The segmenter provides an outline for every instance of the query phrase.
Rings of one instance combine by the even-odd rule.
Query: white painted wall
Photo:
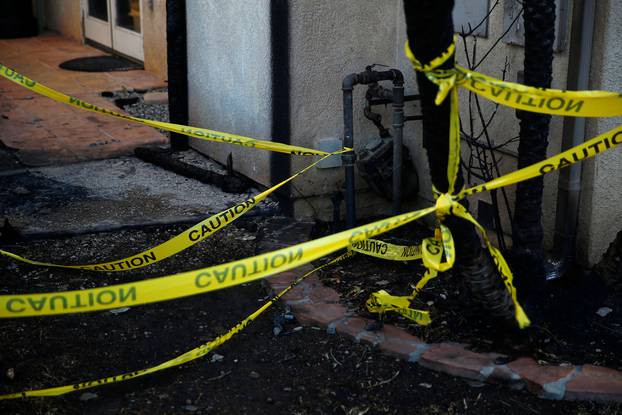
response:
[[[187,18],[189,115],[190,125],[239,134],[261,139],[270,139],[271,127],[271,100],[269,0],[246,1],[242,0],[187,0]],[[192,139],[192,146],[224,163],[229,152],[233,153],[234,169],[263,184],[269,184],[269,155],[268,151],[252,150],[220,143],[208,142]]]
[[[578,241],[579,258],[592,264],[599,261],[609,244],[614,240],[616,233],[622,229],[622,149],[618,149],[602,154],[591,160],[584,162],[583,169]],[[599,0],[597,5],[596,26],[592,57],[591,78],[590,89],[598,89],[622,92],[622,38],[622,0]],[[587,139],[594,137],[622,124],[622,117],[614,118],[599,118],[588,120],[587,127]]]
[[[400,68],[406,76],[406,94],[416,93],[414,75],[402,51],[406,33],[401,0],[318,1],[300,0],[290,2],[291,28],[291,104],[292,144],[316,148],[318,139],[343,136],[341,79],[349,73],[362,71],[367,64],[378,63]],[[265,0],[247,2],[241,1],[188,1],[190,120],[195,125],[266,139],[270,136],[270,53],[269,2]],[[622,199],[622,190],[621,157],[619,150],[587,164],[584,171],[579,242],[581,260],[594,262],[620,228]],[[622,27],[622,0],[600,0],[598,4],[598,28],[594,46],[592,87],[620,91],[622,83],[622,51],[619,47],[622,34],[617,28]],[[292,191],[297,215],[330,218],[332,206],[327,196],[343,186],[343,169],[316,170],[294,181]],[[270,183],[268,153],[215,144],[195,143],[196,147],[222,161],[232,150],[238,171],[264,184]],[[500,78],[507,57],[506,80],[517,81],[517,72],[523,68],[523,48],[500,42],[477,71]],[[425,153],[421,145],[420,122],[412,122],[406,125],[404,140],[414,156],[420,175],[421,198],[405,207],[428,205],[432,200]],[[557,174],[550,174],[545,178],[544,223],[547,248],[552,246],[557,190]],[[518,134],[519,125],[513,109],[501,107],[490,128],[492,140],[501,142]],[[466,46],[470,50],[477,41],[478,56],[482,56],[503,32],[503,3],[491,13],[487,38],[469,38]],[[359,215],[381,215],[389,212],[389,204],[370,194],[361,178],[357,177],[357,201]],[[377,134],[376,130],[362,115],[364,87],[355,89],[355,148]],[[555,54],[553,87],[564,89],[566,84],[568,48]],[[549,155],[559,153],[563,119],[554,116],[551,122]],[[590,137],[620,124],[620,119],[600,119],[589,122]],[[511,146],[508,153],[498,154],[502,161],[502,173],[516,170],[515,146]],[[461,91],[461,117],[468,121],[468,92]],[[311,162],[307,157],[293,158],[292,170],[296,171]],[[460,40],[457,55],[458,62],[467,66],[464,44]],[[494,108],[491,103],[481,100],[484,111],[488,115]],[[407,115],[419,112],[412,102],[406,105]],[[509,188],[510,206],[514,203],[514,188]],[[390,111],[385,111],[385,121],[390,125]]]

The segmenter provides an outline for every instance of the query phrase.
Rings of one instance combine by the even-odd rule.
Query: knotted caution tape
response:
[[[242,216],[252,209],[274,192],[289,182],[311,169],[326,158],[350,151],[346,149],[342,149],[324,156],[296,173],[290,177],[255,196],[239,203],[221,212],[217,213],[194,225],[166,241],[156,246],[125,258],[95,264],[67,265],[33,260],[6,250],[0,249],[0,254],[18,261],[37,266],[112,272],[133,270],[149,266],[179,253],[204,240]]]
[[[73,384],[42,389],[24,391],[2,395],[0,395],[0,400],[4,400],[31,397],[58,396],[77,391],[104,385],[126,381],[178,366],[205,356],[229,340],[244,329],[287,293],[309,276],[322,269],[328,267],[351,257],[352,252],[345,252],[334,259],[310,271],[299,277],[287,287],[268,301],[254,312],[234,326],[230,330],[214,339],[171,359],[154,366],[120,374],[92,380],[79,382]]]
[[[78,98],[69,96],[37,82],[0,63],[0,76],[12,81],[34,92],[54,100],[74,107],[112,117],[161,129],[204,140],[224,143],[294,155],[309,156],[324,156],[331,154],[324,151],[253,138],[214,130],[145,119],[123,114],[89,103]]]
[[[622,115],[622,94],[608,91],[566,91],[554,89],[537,88],[500,80],[465,68],[456,64],[451,69],[439,69],[455,52],[456,37],[441,55],[425,65],[415,57],[407,41],[405,45],[405,53],[415,70],[424,73],[429,80],[439,87],[434,104],[439,105],[450,95],[449,146],[447,176],[449,185],[447,193],[442,194],[435,191],[437,216],[441,222],[444,217],[451,215],[459,217],[472,223],[481,234],[514,304],[516,320],[521,328],[529,325],[529,320],[518,302],[511,271],[501,252],[493,246],[484,229],[458,201],[469,195],[506,186],[557,170],[616,147],[622,143],[622,127],[615,128],[571,149],[543,161],[471,188],[456,191],[455,182],[459,166],[460,146],[458,104],[458,86],[463,87],[494,102],[521,110],[554,115],[586,117],[609,117]],[[404,307],[405,299],[412,300],[416,294],[406,297],[393,297],[384,292],[372,294],[368,304],[372,312],[382,312],[395,309],[397,303]],[[416,286],[422,288],[438,271],[429,253],[423,249],[423,261],[428,271]],[[453,245],[453,241],[449,244],[443,244],[443,251]]]
[[[388,260],[399,261],[410,261],[422,259],[421,245],[398,245],[375,239],[367,239],[358,242],[348,247],[349,250],[366,255]]]

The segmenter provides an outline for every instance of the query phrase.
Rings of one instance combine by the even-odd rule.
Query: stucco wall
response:
[[[506,69],[505,80],[518,82],[518,72],[523,70],[524,48],[520,46],[509,45],[502,40],[486,58],[476,70],[482,73],[499,78],[503,78],[503,69]],[[457,59],[461,65],[468,66],[465,49],[471,51],[470,57],[476,41],[477,58],[478,62],[505,30],[503,23],[503,3],[494,9],[490,17],[488,38],[467,38],[466,49],[464,43],[460,37],[457,47]],[[501,143],[519,135],[519,123],[514,108],[499,106],[496,115],[488,128],[491,140],[495,143]],[[543,223],[546,247],[551,249],[554,235],[558,174],[553,173],[544,177],[545,187],[543,201]],[[568,54],[568,47],[554,54],[552,88],[566,89]],[[501,175],[516,170],[517,140],[505,148],[505,152],[496,152],[496,156],[500,162]],[[550,125],[548,155],[552,156],[560,151],[563,122],[563,117],[552,117]],[[469,131],[469,91],[461,90],[460,109],[464,128]],[[501,205],[501,217],[504,230],[509,233],[511,228],[509,215],[500,190],[497,196]],[[494,112],[495,104],[480,97],[479,101],[486,119]],[[477,200],[481,199],[490,203],[490,193],[485,193],[471,198],[471,210],[477,215]],[[476,135],[482,130],[477,114],[477,107],[473,100],[471,105]],[[513,212],[515,186],[505,188],[511,210]],[[467,155],[465,143],[463,141],[463,158]],[[573,12],[571,7],[568,16]]]
[[[593,263],[597,262],[622,226],[622,151],[618,149],[599,155],[595,159],[584,162],[582,178],[581,203],[579,215],[579,232],[578,236],[579,258],[586,262]],[[622,92],[622,49],[620,45],[622,41],[622,0],[598,0],[592,60],[590,89],[599,89]],[[589,120],[587,124],[587,138],[593,137],[622,124],[622,117],[600,118]]]
[[[247,1],[241,0],[187,1],[187,18],[189,112],[190,124],[207,128],[263,139],[270,139],[271,128],[270,21],[268,0]],[[229,153],[233,153],[234,169],[263,184],[270,184],[269,152],[242,148],[235,146],[192,139],[192,146],[223,162]]]
[[[405,27],[401,0],[375,1],[371,0],[318,2],[310,0],[290,2],[291,127],[293,144],[316,148],[319,138],[341,138],[343,133],[341,80],[348,73],[362,71],[367,64],[377,63],[399,68],[406,74],[406,94],[416,93],[414,74],[403,54]],[[240,1],[228,2],[226,7],[213,1],[188,3],[191,120],[194,124],[266,139],[270,136],[270,81],[269,6],[267,0],[242,6]],[[622,192],[610,190],[621,188],[620,161],[620,150],[585,164],[579,242],[581,258],[594,262],[620,227],[621,219]],[[622,83],[620,40],[621,34],[615,29],[622,24],[622,0],[607,0],[599,3],[598,27],[594,47],[592,88],[619,90]],[[298,215],[330,218],[332,206],[327,196],[343,187],[343,169],[335,168],[314,171],[293,182],[292,196],[296,198],[295,210]],[[267,185],[269,178],[267,153],[201,143],[195,145],[222,161],[232,150],[238,171]],[[507,80],[516,81],[523,66],[523,48],[502,41],[476,70],[500,78],[505,67]],[[405,208],[427,205],[432,201],[426,155],[421,145],[420,122],[407,123],[404,136],[419,171],[421,192],[418,200],[406,204]],[[514,109],[501,107],[489,128],[491,139],[497,144],[518,135],[519,125]],[[549,174],[545,180],[544,213],[545,245],[551,247],[554,230],[558,174]],[[357,206],[360,216],[387,214],[390,206],[371,194],[361,178],[357,176]],[[355,89],[355,148],[378,134],[376,130],[362,115],[364,86]],[[504,31],[503,3],[491,13],[487,38],[477,38],[477,56],[482,57]],[[554,55],[553,87],[566,89],[568,47]],[[557,154],[560,149],[563,119],[554,116],[551,121],[549,155]],[[497,153],[503,173],[516,170],[516,146],[515,142],[503,152]],[[590,120],[588,136],[593,136],[618,124],[620,119]],[[461,91],[461,117],[468,121],[468,92]],[[292,171],[297,171],[311,161],[307,158],[293,158]],[[464,44],[459,39],[457,60],[467,66]],[[226,33],[220,28],[201,23],[212,20],[229,22]],[[490,116],[495,106],[482,99],[483,113]],[[417,104],[407,103],[406,114],[418,114]],[[513,211],[514,191],[513,187],[507,189],[510,207]],[[386,124],[390,124],[390,108],[383,112]],[[509,231],[509,215],[503,217],[505,229]],[[468,38],[467,49],[472,50],[475,39]],[[479,122],[475,119],[475,131],[480,129]],[[475,199],[471,209],[476,212],[477,203]],[[489,201],[489,195],[482,195],[483,200]]]
[[[292,2],[292,109],[293,143],[314,147],[318,138],[342,137],[341,80],[347,73],[362,71],[367,64],[380,63],[401,69],[406,76],[406,94],[417,93],[414,74],[403,53],[406,32],[402,1],[396,0],[379,2],[373,1],[348,2],[349,1],[318,2],[308,1]],[[517,81],[517,71],[522,70],[523,48],[500,42],[477,70],[500,78],[507,57],[506,80]],[[432,203],[431,184],[427,174],[427,158],[421,145],[420,122],[411,122],[406,125],[404,139],[412,154],[419,172],[421,203],[406,204],[406,208]],[[333,192],[343,186],[343,169],[318,170],[296,181],[295,197]],[[518,134],[518,122],[513,109],[501,107],[489,128],[490,136],[497,144]],[[557,174],[551,174],[545,179],[544,222],[547,246],[551,246],[555,219],[554,213],[557,189]],[[362,116],[364,86],[358,86],[355,95],[355,148],[378,134],[371,123]],[[494,10],[490,17],[488,38],[477,38],[478,56],[482,56],[504,31],[503,20],[503,4]],[[370,194],[360,192],[366,184],[357,176],[359,214],[388,214],[389,206]],[[555,54],[553,87],[565,88],[568,49]],[[307,199],[300,206],[300,213],[329,215],[330,203],[313,198]],[[561,141],[562,120],[555,117],[551,123],[549,154],[558,153]],[[515,143],[504,154],[498,154],[502,173],[516,170]],[[468,120],[468,93],[461,90],[461,115],[463,120]],[[459,40],[457,59],[462,65],[467,66],[463,43]],[[489,115],[495,108],[491,103],[481,100],[484,114]],[[406,103],[406,114],[419,113],[416,104]],[[295,170],[301,168],[307,160],[296,160],[293,165]],[[512,209],[514,201],[514,189],[507,190]],[[509,231],[509,215],[503,217],[505,229]],[[385,111],[385,123],[390,125],[390,113]],[[474,40],[468,37],[467,46],[471,51]],[[489,201],[489,195],[481,195],[485,201]],[[481,129],[475,120],[475,131]],[[477,204],[471,204],[476,214]]]
[[[141,5],[141,9],[143,14],[142,21],[143,27],[144,63],[145,69],[159,76],[164,79],[167,79],[167,55],[166,32],[166,0],[142,0]]]
[[[44,10],[45,28],[49,29],[82,42],[81,9],[81,5],[80,0],[44,0],[43,6]]]
[[[343,77],[350,73],[363,71],[370,63],[394,65],[395,55],[396,21],[399,1],[395,0],[387,1],[361,0],[354,2],[346,0],[327,2],[304,1],[291,2],[291,94],[292,142],[307,147],[316,147],[319,139],[343,136],[342,92],[341,85]],[[312,215],[330,219],[332,206],[329,202],[311,196],[331,194],[343,187],[343,167],[327,169],[317,169],[297,179],[293,185],[293,196],[301,200],[295,204],[296,214],[303,216]],[[354,92],[354,134],[356,151],[371,138],[378,135],[374,126],[362,114],[365,86],[357,86]],[[357,216],[374,213],[378,214],[387,210],[388,204],[369,193],[360,191],[368,186],[357,176]],[[310,163],[307,158],[297,157],[292,164],[292,169],[296,171]],[[385,118],[385,123],[390,124],[390,118]]]

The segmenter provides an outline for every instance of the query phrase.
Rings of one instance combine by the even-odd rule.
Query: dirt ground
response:
[[[378,413],[455,414],[527,413],[622,414],[621,406],[587,403],[542,401],[525,391],[510,390],[501,386],[476,383],[436,373],[380,353],[372,348],[313,327],[298,328],[295,322],[288,324],[285,335],[273,336],[274,319],[284,311],[278,304],[240,334],[203,359],[143,378],[55,397],[0,401],[0,414],[75,414],[211,413],[374,414]],[[0,320],[0,393],[63,385],[152,366],[214,338],[258,308],[269,296],[260,282],[227,290],[171,301],[135,307],[119,314],[104,312],[26,319]],[[262,220],[258,218],[231,225],[200,244],[172,258],[145,269],[126,273],[90,273],[85,271],[39,268],[0,259],[1,293],[19,293],[92,287],[180,272],[252,255],[261,236]],[[77,236],[65,239],[22,242],[5,248],[34,258],[70,263],[92,262],[122,257],[165,240],[182,228],[170,227]]]
[[[596,275],[588,271],[577,270],[573,275],[561,280],[550,282],[546,290],[537,300],[522,301],[533,325],[526,330],[500,330],[498,323],[485,318],[486,314],[476,308],[470,300],[468,286],[450,271],[431,281],[413,304],[414,308],[431,311],[432,324],[425,327],[417,326],[401,316],[391,315],[386,321],[402,326],[423,340],[430,343],[446,341],[470,344],[470,350],[502,353],[512,360],[521,356],[530,356],[544,364],[595,364],[622,370],[622,296],[605,288]],[[324,282],[339,291],[350,309],[366,314],[365,302],[370,293],[382,289],[396,295],[409,295],[418,279],[423,275],[424,269],[420,262],[393,262],[387,272],[387,261],[359,254],[355,261],[341,265],[322,273]],[[415,224],[384,236],[385,240],[408,245],[418,243],[431,233]],[[597,314],[604,311],[605,315]]]

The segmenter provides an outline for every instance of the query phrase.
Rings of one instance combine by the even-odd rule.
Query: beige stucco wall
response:
[[[348,73],[362,71],[369,63],[380,63],[401,69],[406,77],[406,94],[416,93],[415,75],[403,54],[406,31],[401,0],[379,2],[367,0],[354,3],[344,0],[327,3],[305,2],[292,2],[292,114],[293,142],[299,145],[315,147],[318,139],[342,136],[341,79]],[[432,204],[431,183],[427,174],[427,158],[421,143],[421,122],[411,122],[406,125],[404,139],[412,154],[419,172],[420,186],[420,201],[406,204],[405,208]],[[523,48],[501,42],[477,70],[500,78],[506,57],[508,61],[506,80],[517,81],[517,71],[522,70]],[[343,186],[343,169],[328,169],[315,171],[297,180],[294,196],[327,194]],[[513,109],[501,108],[488,130],[494,142],[501,142],[519,134],[519,125]],[[552,244],[557,186],[557,174],[551,174],[545,179],[544,222],[547,247]],[[377,134],[377,130],[362,115],[364,85],[355,89],[355,149]],[[363,190],[367,185],[357,176],[357,193],[358,215],[389,214],[389,205]],[[503,32],[503,4],[494,10],[490,17],[488,38],[477,38],[478,56],[482,56]],[[297,204],[299,214],[330,217],[331,204],[325,198],[307,197]],[[565,88],[568,49],[554,54],[554,87]],[[558,153],[561,141],[562,120],[555,117],[551,123],[549,154]],[[502,173],[515,170],[516,144],[503,154],[497,154],[501,162]],[[468,120],[468,92],[460,91],[462,120]],[[459,41],[457,57],[458,62],[467,65],[462,41]],[[419,113],[416,104],[406,103],[406,114]],[[482,99],[484,114],[490,114],[495,107]],[[296,171],[309,162],[298,158],[293,164]],[[514,201],[514,189],[507,190],[512,209]],[[390,125],[390,111],[384,111],[385,125]],[[509,231],[509,215],[504,216],[505,229]],[[468,38],[467,43],[469,50],[473,45],[473,38]],[[475,215],[477,203],[471,203]],[[481,195],[484,200],[489,201],[489,195]],[[481,129],[475,121],[475,131]]]
[[[167,55],[166,32],[166,0],[142,0],[141,4],[143,32],[144,62],[145,69],[159,76],[163,79],[167,79]]]
[[[270,30],[269,0],[257,0],[250,2],[246,0],[206,0],[202,1],[188,1],[186,5],[188,29],[187,34],[188,60],[189,120],[191,125],[263,139],[270,139],[272,102],[270,69],[271,65]],[[191,145],[221,162],[225,162],[228,155],[232,154],[235,170],[265,185],[270,183],[269,151],[253,150],[237,146],[191,139]]]
[[[386,1],[362,0],[354,2],[347,0],[337,0],[329,2],[300,1],[290,3],[291,69],[291,107],[292,143],[307,147],[317,148],[318,140],[326,138],[341,138],[343,133],[342,93],[341,88],[342,79],[349,73],[364,71],[366,65],[373,63],[394,65],[396,57],[394,47],[396,36],[396,22],[399,2],[395,0]],[[292,195],[297,200],[294,206],[296,216],[312,216],[328,219],[332,217],[332,205],[326,196],[344,188],[343,167],[326,169],[317,169],[297,179],[292,185]],[[355,150],[378,134],[372,123],[365,119],[362,112],[365,87],[359,86],[354,89],[354,126]],[[356,179],[357,195],[357,216],[361,217],[388,212],[389,204],[366,190],[367,184],[357,175]],[[297,171],[310,163],[309,157],[295,157],[292,163],[292,170]],[[384,118],[385,124],[390,124],[390,118]],[[342,216],[346,208],[342,208]]]
[[[598,156],[594,159],[584,162],[583,167],[578,241],[579,259],[592,264],[597,262],[622,226],[622,150],[618,148]],[[599,89],[622,92],[622,47],[622,33],[619,29],[622,25],[622,0],[598,0],[592,60],[590,89]],[[587,138],[594,137],[622,124],[622,117],[600,118],[589,120],[587,124]]]
[[[506,81],[518,82],[518,71],[523,71],[524,47],[509,45],[502,41],[477,69],[477,71],[501,79],[507,57]],[[545,186],[543,201],[543,223],[546,249],[552,247],[554,233],[557,192],[558,173],[550,173],[544,179]],[[498,144],[519,135],[519,123],[514,108],[499,106],[497,114],[488,128],[491,139]],[[478,60],[504,32],[503,19],[503,7],[496,7],[490,17],[489,32],[488,38],[476,38]],[[554,53],[552,88],[566,89],[568,54],[568,47],[562,51]],[[548,153],[550,157],[560,152],[561,144],[563,117],[552,117],[550,125]],[[496,156],[501,163],[501,174],[516,170],[516,156],[518,140],[507,147],[503,153],[496,152]],[[468,91],[461,89],[461,116],[465,129],[469,130],[468,122],[469,114]],[[506,212],[506,206],[499,190],[498,197],[501,206],[503,228],[509,233],[511,229],[509,216]],[[464,66],[468,66],[464,44],[461,39],[458,43],[457,54],[458,62]],[[486,119],[496,108],[492,102],[479,98]],[[472,198],[471,209],[477,215],[477,198],[490,202],[490,192]],[[515,186],[505,188],[511,209],[513,212],[515,197]],[[481,132],[481,124],[477,117],[477,108],[472,100],[472,113],[475,118],[475,133]],[[468,38],[466,50],[472,50],[475,38]],[[466,146],[463,142],[463,157],[467,156]],[[568,15],[572,14],[572,8]]]
[[[45,17],[45,27],[49,29],[82,42],[81,8],[81,4],[80,0],[43,0],[43,5]]]
[[[399,68],[406,74],[406,93],[417,93],[414,75],[403,53],[405,27],[401,0],[376,1],[372,0],[318,2],[309,0],[290,2],[291,28],[291,120],[293,144],[316,148],[319,139],[341,138],[343,133],[341,80],[348,73],[362,71],[367,64],[378,63]],[[222,9],[210,1],[189,6],[189,50],[191,103],[202,102],[191,106],[191,120],[196,124],[261,138],[269,138],[270,131],[269,32],[267,3],[240,14],[237,2]],[[584,164],[579,233],[579,260],[594,263],[622,225],[622,154],[617,150]],[[598,19],[594,50],[591,87],[620,91],[622,83],[622,51],[619,47],[622,35],[617,28],[622,27],[622,0],[604,0],[598,3]],[[296,180],[292,190],[297,215],[330,219],[332,212],[328,195],[343,188],[343,168],[315,170]],[[232,150],[239,161],[237,168],[257,181],[268,184],[268,159],[265,153],[220,147],[216,144],[196,144],[204,151],[222,160]],[[523,65],[523,48],[502,41],[477,70],[500,78],[507,58],[506,79],[515,82]],[[420,122],[410,122],[406,127],[404,137],[419,170],[421,192],[418,200],[406,204],[405,208],[428,205],[432,202],[426,155],[421,145]],[[551,248],[554,231],[558,175],[554,173],[545,177],[544,215],[545,245]],[[519,125],[514,109],[501,107],[489,128],[491,139],[499,143],[518,135]],[[361,178],[357,177],[357,205],[359,216],[389,214],[389,205],[368,192]],[[376,129],[362,115],[364,86],[355,89],[355,148],[377,135]],[[478,56],[482,56],[504,31],[503,3],[491,13],[487,38],[477,38]],[[553,88],[566,89],[568,47],[554,56]],[[563,119],[554,116],[551,121],[549,155],[560,152]],[[588,124],[588,138],[620,124],[621,119],[592,119]],[[516,169],[516,143],[497,155],[501,160],[501,174]],[[208,17],[230,22],[226,35],[214,27],[197,24]],[[461,117],[468,120],[468,92],[461,91]],[[292,163],[292,171],[297,171],[310,162],[309,158],[295,157]],[[463,45],[459,40],[457,57],[460,64],[468,65]],[[494,109],[493,105],[482,99],[483,112],[488,116]],[[407,103],[406,114],[418,113],[416,104]],[[507,189],[512,210],[514,202],[514,187]],[[252,35],[243,25],[254,21]],[[503,217],[505,229],[509,231],[509,215]],[[384,113],[386,123],[390,125],[390,110]],[[474,38],[468,38],[467,49],[473,48]],[[236,83],[240,79],[246,79],[244,88]],[[475,119],[475,131],[481,128]],[[484,200],[489,201],[489,195],[481,195]],[[472,203],[475,215],[477,203]]]

